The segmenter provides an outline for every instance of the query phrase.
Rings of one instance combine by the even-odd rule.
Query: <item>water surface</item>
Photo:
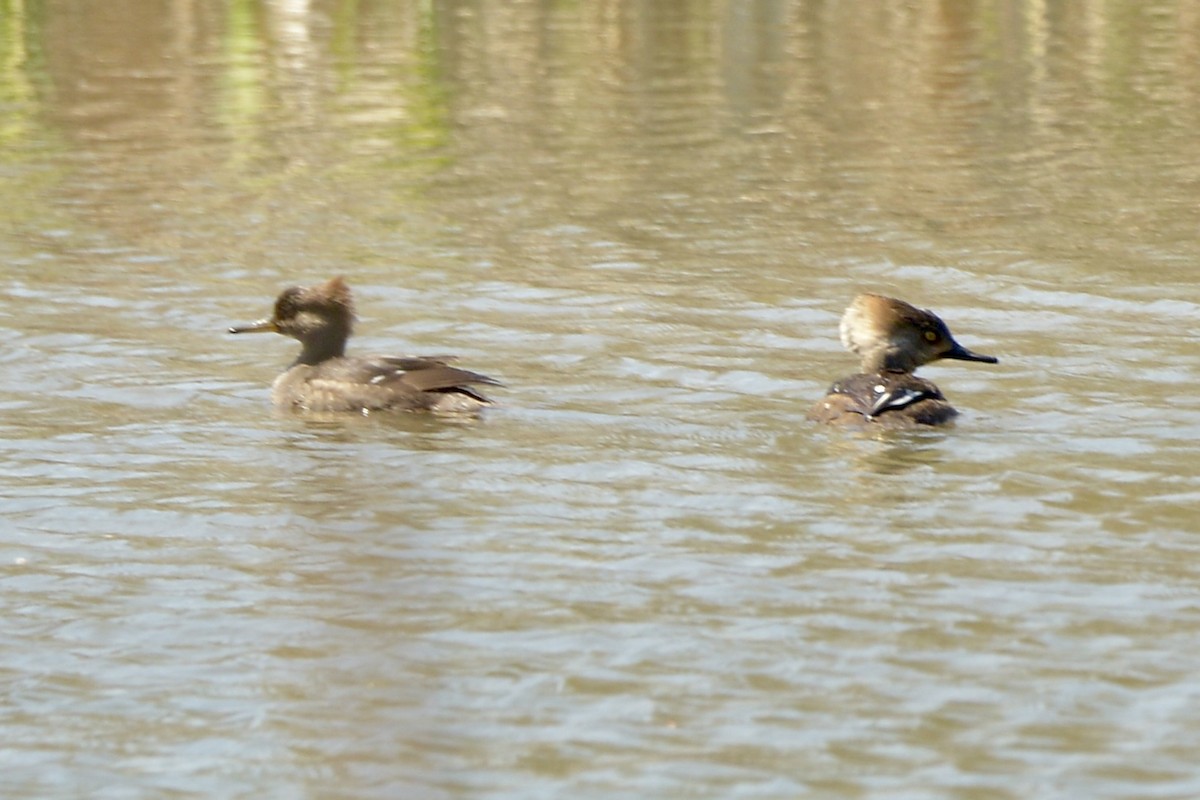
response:
[[[53,1],[0,7],[0,255],[6,264],[0,303],[0,470],[4,791],[10,797],[293,797],[1184,798],[1198,796],[1200,561],[1195,263],[1200,262],[1200,3],[935,3],[699,2],[373,4],[124,0],[90,6]],[[272,411],[267,387],[297,349],[281,337],[225,337],[227,326],[263,317],[279,289],[343,273],[358,293],[360,352],[449,353],[508,384],[479,421],[446,421],[407,415],[312,419]],[[1001,358],[997,366],[951,362],[925,370],[964,414],[953,429],[893,434],[816,429],[803,417],[830,382],[856,367],[836,338],[840,310],[860,290],[887,292],[939,311],[966,346]]]

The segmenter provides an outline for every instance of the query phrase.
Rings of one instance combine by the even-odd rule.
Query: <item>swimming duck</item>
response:
[[[365,414],[378,410],[431,411],[441,413],[472,413],[494,403],[473,387],[478,384],[502,385],[491,377],[449,365],[453,357],[345,356],[346,343],[352,332],[355,315],[350,288],[340,275],[316,286],[286,288],[277,298],[272,316],[251,324],[230,327],[229,334],[272,332],[296,338],[303,346],[298,357],[272,384],[272,400],[276,406],[310,412],[357,412]]]
[[[834,382],[824,398],[811,409],[808,418],[822,423],[837,424],[869,423],[893,427],[933,426],[947,423],[958,414],[934,383],[912,374],[919,367],[940,358],[998,364],[998,358],[969,351],[954,339],[945,323],[933,311],[919,309],[899,299],[868,293],[855,297],[840,321],[840,336],[845,347],[861,357],[861,372]]]

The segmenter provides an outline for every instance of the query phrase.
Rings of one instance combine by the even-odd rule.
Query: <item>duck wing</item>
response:
[[[454,360],[454,356],[411,357],[379,356],[366,362],[373,374],[368,378],[369,382],[386,386],[396,383],[403,384],[417,391],[428,392],[461,391],[472,384],[503,385],[494,378],[475,372],[452,366],[448,362]]]

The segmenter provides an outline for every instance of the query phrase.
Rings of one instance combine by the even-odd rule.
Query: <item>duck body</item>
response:
[[[319,413],[364,412],[382,410],[429,411],[439,413],[471,413],[494,403],[475,388],[475,384],[499,385],[497,381],[481,374],[448,365],[449,357],[368,356],[331,358],[316,365],[295,364],[275,379],[272,386],[272,400],[275,406]]]
[[[873,423],[891,427],[935,426],[949,423],[958,413],[949,403],[935,384],[925,379],[907,373],[885,372],[872,374],[860,373],[849,376],[834,383],[824,398],[815,405],[809,415],[814,421],[835,424],[856,424]]]
[[[292,287],[279,294],[272,316],[249,325],[230,327],[229,333],[275,332],[295,338],[303,345],[299,357],[273,382],[271,397],[277,407],[321,413],[353,412],[366,413],[382,410],[425,411],[440,413],[471,413],[493,404],[475,385],[501,385],[489,376],[451,366],[452,356],[415,357],[401,356],[345,356],[345,345],[353,329],[354,313],[350,289],[340,276],[314,287]]]
[[[815,404],[808,415],[811,420],[827,424],[873,424],[894,428],[943,425],[953,420],[957,413],[934,383],[912,374],[918,367],[935,360],[944,359],[997,363],[999,359],[970,351],[955,340],[944,322],[934,313],[893,298],[872,294],[862,294],[855,298],[842,317],[840,331],[843,344],[862,359],[862,371],[835,382],[824,398]]]

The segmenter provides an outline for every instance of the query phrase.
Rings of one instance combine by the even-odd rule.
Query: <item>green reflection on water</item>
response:
[[[256,127],[264,114],[264,106],[268,101],[265,86],[265,71],[263,65],[262,33],[257,20],[258,3],[253,0],[241,0],[228,3],[225,32],[222,41],[225,61],[221,76],[216,115],[233,141],[248,144],[256,138]]]
[[[4,109],[0,116],[0,145],[6,145],[0,152],[0,159],[12,159],[16,153],[11,147],[16,142],[27,138],[35,127],[38,95],[36,82],[39,76],[44,76],[44,59],[41,49],[41,37],[37,18],[22,0],[0,0],[0,93],[0,105]]]

